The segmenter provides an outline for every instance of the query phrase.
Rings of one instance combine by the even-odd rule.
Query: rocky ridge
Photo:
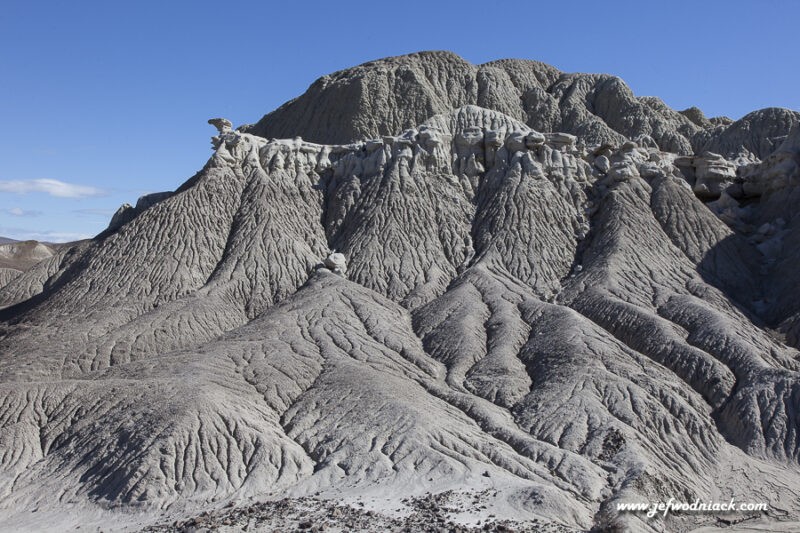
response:
[[[270,138],[301,137],[315,142],[340,143],[392,134],[420,124],[433,115],[468,105],[474,105],[503,113],[541,132],[563,132],[576,135],[588,144],[621,144],[626,140],[647,136],[661,150],[684,154],[714,152],[733,158],[743,155],[762,159],[774,151],[800,116],[798,112],[777,107],[754,111],[736,122],[724,117],[706,118],[697,107],[677,112],[655,97],[637,97],[619,77],[603,74],[570,74],[540,62],[528,60],[501,60],[475,66],[451,52],[422,52],[405,56],[384,58],[325,76],[314,82],[304,94],[265,116],[255,124],[241,127],[242,131]]]

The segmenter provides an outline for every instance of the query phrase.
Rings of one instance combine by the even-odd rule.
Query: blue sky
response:
[[[775,105],[800,110],[800,55],[797,42],[800,1],[698,1],[444,2],[407,0],[403,2],[323,2],[91,1],[55,2],[4,0],[0,16],[0,115],[5,119],[0,137],[0,236],[61,241],[93,235],[103,229],[114,210],[123,202],[134,203],[142,193],[174,189],[204,165],[210,154],[208,117],[225,116],[238,125],[251,122],[305,90],[319,76],[369,60],[423,50],[448,49],[475,63],[508,57],[538,59],[566,71],[605,72],[623,77],[638,95],[658,95],[677,110],[696,104],[710,116],[724,114],[736,119],[754,109]]]

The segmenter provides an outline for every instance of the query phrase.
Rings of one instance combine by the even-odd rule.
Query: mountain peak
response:
[[[255,124],[242,127],[242,131],[270,138],[299,137],[319,143],[340,144],[387,135],[419,125],[435,115],[469,105],[499,111],[538,131],[560,131],[578,136],[590,144],[617,143],[645,135],[650,136],[661,149],[681,154],[700,153],[709,150],[732,155],[748,152],[759,158],[765,157],[775,148],[741,132],[742,128],[718,119],[710,121],[694,108],[680,113],[671,109],[659,99],[647,97],[637,98],[620,77],[601,74],[568,74],[538,61],[509,59],[473,65],[450,51],[421,52],[372,61],[320,78],[304,94],[266,115]],[[774,128],[757,132],[755,137],[773,137],[773,130],[785,134],[800,114],[783,109],[776,118],[771,110],[761,110],[770,122],[756,121],[755,128]],[[749,124],[749,116],[741,119]]]

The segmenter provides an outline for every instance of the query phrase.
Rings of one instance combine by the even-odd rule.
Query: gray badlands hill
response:
[[[341,143],[393,134],[419,125],[433,115],[468,105],[475,105],[505,114],[538,131],[549,132],[559,131],[576,135],[589,144],[620,144],[628,139],[649,135],[661,150],[682,153],[710,151],[733,157],[744,153],[764,158],[778,146],[800,114],[786,109],[772,108],[754,112],[735,122],[724,117],[707,119],[697,107],[677,113],[656,97],[636,97],[620,78],[604,74],[566,74],[551,66],[532,60],[500,60],[476,66],[449,52],[424,52],[407,56],[385,58],[322,77],[312,84],[306,93],[265,116],[256,124],[243,127],[242,131],[270,138],[284,138],[299,135],[310,142]]]
[[[0,237],[0,289],[18,275],[57,253],[59,249],[72,247],[76,243],[46,243],[33,240],[21,241]]]
[[[508,519],[529,530],[684,531],[739,522],[787,531],[800,521],[800,256],[800,129],[793,111],[762,110],[736,122],[706,118],[694,108],[678,114],[655,99],[635,98],[616,77],[563,74],[538,62],[506,61],[475,67],[448,53],[426,53],[374,62],[320,79],[305,94],[240,132],[218,118],[213,157],[177,191],[122,210],[106,232],[41,261],[0,290],[0,529],[128,528],[163,523],[199,528],[209,517],[182,520],[208,510],[233,529],[334,525],[346,529],[439,530],[449,519],[469,528]],[[767,512],[647,515],[618,511],[618,503],[666,501],[767,502]],[[322,500],[354,504],[359,517],[329,507]],[[259,504],[278,511],[257,514]]]
[[[52,256],[55,250],[52,247],[34,240],[26,241],[12,241],[0,244],[0,268],[12,268],[20,270],[27,270],[39,262]]]

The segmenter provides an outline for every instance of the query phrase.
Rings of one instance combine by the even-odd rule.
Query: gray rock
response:
[[[112,232],[117,230],[134,219],[147,209],[171,197],[174,193],[170,191],[154,193],[141,196],[137,201],[135,207],[127,203],[120,206],[113,216],[106,230]]]
[[[220,134],[230,133],[233,129],[233,125],[228,119],[222,118],[213,118],[208,120],[208,123],[214,126]]]
[[[138,214],[149,208],[171,197],[174,193],[171,191],[152,193],[140,197],[138,198],[135,208]]]
[[[208,123],[214,126],[218,132],[217,136],[212,137],[211,141],[213,149],[218,149],[223,144],[230,147],[239,142],[240,138],[239,134],[232,129],[232,123],[228,120],[224,118],[213,118],[208,120]]]
[[[695,193],[701,198],[706,199],[714,199],[719,198],[723,190],[727,189],[732,184],[736,178],[736,166],[726,160],[720,155],[709,152],[705,152],[700,156],[694,158],[693,161],[695,181],[693,189]]]
[[[608,158],[604,155],[600,155],[595,159],[593,163],[595,167],[603,173],[607,173],[611,168],[611,164]]]
[[[333,252],[325,258],[324,263],[325,267],[334,272],[341,275],[346,275],[346,260],[344,255],[340,253]]]
[[[555,133],[549,133],[545,135],[547,142],[548,142],[559,147],[570,147],[575,145],[577,138],[573,135],[561,132]]]
[[[128,203],[123,203],[117,210],[112,217],[110,221],[107,229],[113,231],[119,228],[134,218],[136,214],[136,209]]]

